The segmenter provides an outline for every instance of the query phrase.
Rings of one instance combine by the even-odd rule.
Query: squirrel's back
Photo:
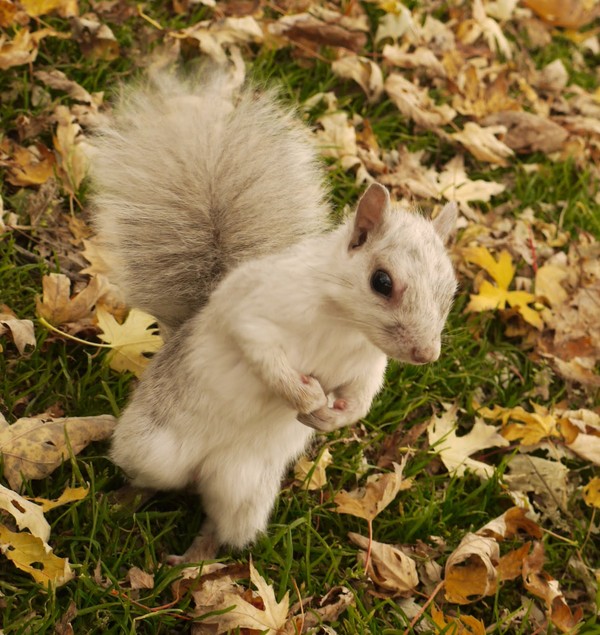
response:
[[[323,231],[328,215],[323,175],[307,128],[278,103],[272,92],[258,92],[250,85],[233,95],[224,72],[215,72],[186,78],[165,74],[125,91],[114,113],[98,131],[92,165],[94,219],[102,247],[110,257],[114,280],[121,286],[130,304],[146,310],[171,330],[179,326],[205,303],[221,276],[240,261],[277,251],[299,240],[302,236]]]

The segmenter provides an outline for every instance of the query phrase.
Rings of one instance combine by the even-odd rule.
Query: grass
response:
[[[339,490],[355,488],[365,464],[376,465],[386,451],[400,460],[402,440],[445,404],[456,401],[467,412],[460,433],[466,433],[474,418],[474,400],[486,406],[527,404],[540,366],[532,361],[516,340],[508,340],[498,319],[488,316],[465,320],[468,288],[462,288],[450,318],[443,357],[427,367],[390,366],[383,392],[377,397],[369,417],[353,430],[346,430],[318,439],[329,447],[334,458],[323,493],[304,492],[286,479],[268,530],[251,550],[254,565],[273,583],[279,599],[289,590],[292,602],[307,596],[321,597],[332,587],[340,585],[353,589],[355,601],[333,626],[340,635],[415,633],[399,603],[373,593],[346,533],[367,533],[365,521],[333,512],[332,498]],[[172,602],[171,584],[179,577],[181,568],[163,566],[164,554],[184,551],[200,525],[203,514],[195,497],[182,493],[162,493],[136,511],[116,507],[111,495],[125,479],[106,457],[107,445],[97,443],[56,470],[50,478],[26,484],[25,494],[55,499],[68,485],[90,484],[90,494],[82,501],[46,513],[52,527],[51,543],[57,555],[68,556],[78,575],[74,581],[56,590],[44,590],[4,558],[0,558],[0,623],[5,634],[52,633],[72,603],[78,612],[73,622],[75,633],[170,633],[190,631],[186,615],[192,596],[184,596],[173,609],[153,610]],[[490,452],[486,459],[498,466],[498,476],[483,482],[474,476],[450,478],[422,434],[413,439],[413,455],[405,470],[416,482],[373,522],[375,540],[412,545],[440,540],[440,564],[468,531],[475,530],[513,505],[500,478],[515,447]],[[37,350],[20,357],[9,343],[0,357],[0,409],[9,421],[53,409],[70,415],[119,414],[134,383],[130,375],[117,375],[103,363],[103,353],[49,334],[37,325]],[[32,70],[57,68],[91,91],[113,92],[119,81],[133,75],[158,36],[136,15],[113,27],[124,54],[114,61],[92,61],[83,56],[74,41],[45,39],[33,68],[16,67],[0,75],[0,91],[12,93],[1,113],[3,127],[11,135],[18,114],[42,114],[44,106],[32,106]],[[258,77],[279,81],[289,102],[301,101],[318,92],[334,90],[344,108],[368,118],[382,147],[391,148],[402,142],[412,150],[426,149],[437,166],[451,158],[453,150],[430,133],[416,132],[387,99],[371,107],[349,82],[336,79],[326,61],[316,61],[308,72],[289,50],[257,50],[251,67]],[[540,170],[527,174],[517,161],[503,171],[490,171],[487,165],[469,161],[470,178],[507,178],[514,186],[494,203],[508,203],[513,214],[530,207],[548,221],[557,222],[559,214],[567,230],[585,229],[600,237],[600,215],[595,178],[571,163],[535,156],[522,159],[540,162]],[[20,232],[0,237],[0,300],[24,318],[33,318],[43,274],[54,268],[52,260],[32,262],[27,253],[36,253],[36,233]],[[567,565],[577,551],[590,567],[599,569],[597,534],[592,533],[594,519],[578,498],[569,502],[568,531],[554,528],[544,536],[548,571],[579,600],[585,595],[584,586]],[[521,585],[508,582],[495,595],[461,609],[446,606],[444,610],[476,616],[491,626],[489,633],[532,633],[527,616],[516,622],[507,619],[521,607]],[[212,14],[200,4],[187,16],[175,16],[163,2],[147,3],[145,12],[169,28],[180,28]],[[354,202],[358,193],[353,176],[334,165],[328,171],[334,204],[339,209]],[[135,593],[118,589],[132,565],[155,573],[155,588]],[[559,37],[552,48],[531,52],[540,67],[557,56],[568,59],[575,45]],[[13,186],[4,184],[5,207],[19,212],[23,200]],[[576,76],[569,61],[568,69],[578,85],[595,88],[593,68]],[[554,376],[550,389],[553,403],[568,398],[563,383]],[[598,406],[598,398],[568,395],[571,407]],[[600,635],[600,624],[590,612],[581,634]],[[247,561],[251,552],[223,554],[224,560]],[[47,23],[68,33],[66,21],[51,17]],[[136,46],[142,51],[139,60],[128,55]],[[578,475],[593,473],[586,465]],[[41,137],[51,146],[49,131]],[[373,19],[381,13],[370,9]]]

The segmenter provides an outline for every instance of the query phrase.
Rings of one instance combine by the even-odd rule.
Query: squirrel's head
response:
[[[457,212],[455,204],[447,204],[433,222],[392,204],[386,188],[374,182],[360,199],[354,218],[345,225],[344,238],[344,255],[338,262],[343,263],[344,271],[340,273],[347,284],[333,292],[332,300],[344,319],[356,325],[371,342],[390,357],[407,363],[421,364],[437,360],[440,353],[441,335],[456,289],[456,279],[445,244],[456,222]]]

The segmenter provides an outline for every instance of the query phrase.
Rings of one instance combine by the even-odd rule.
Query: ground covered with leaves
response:
[[[0,0],[0,61],[2,212],[0,219],[0,445],[0,613],[4,633],[227,633],[449,633],[600,633],[600,548],[598,514],[600,503],[600,173],[599,4],[593,0],[526,0],[321,2],[306,0],[177,0],[139,4],[118,0]],[[219,562],[187,569],[163,565],[164,555],[184,551],[200,525],[202,512],[193,496],[169,493],[143,502],[122,498],[123,475],[106,458],[108,437],[133,385],[161,341],[150,316],[127,311],[94,243],[86,203],[89,130],[109,106],[119,83],[149,68],[193,63],[204,56],[228,65],[238,82],[247,73],[280,86],[282,95],[310,123],[327,167],[334,205],[339,215],[373,179],[387,185],[395,197],[432,214],[446,201],[456,201],[462,213],[452,251],[461,284],[439,361],[425,367],[393,366],[368,418],[355,427],[322,438],[285,480],[267,534],[247,552],[225,554]]]

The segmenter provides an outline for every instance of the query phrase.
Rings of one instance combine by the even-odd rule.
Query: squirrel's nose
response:
[[[419,364],[423,364],[427,363],[432,362],[438,359],[439,355],[439,347],[430,346],[428,347],[413,347],[411,351],[411,359],[413,363]]]

